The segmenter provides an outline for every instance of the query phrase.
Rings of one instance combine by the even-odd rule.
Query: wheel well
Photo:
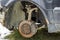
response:
[[[22,8],[26,16],[25,17],[26,20],[28,17],[27,17],[28,16],[26,12],[27,10],[25,9],[25,5],[33,5],[31,6],[33,8],[37,7],[38,8],[38,12],[37,15],[36,15],[35,11],[32,12],[32,20],[36,22],[36,17],[35,16],[37,16],[37,19],[38,21],[37,22],[39,22],[40,23],[41,22],[42,26],[44,24],[46,25],[47,24],[45,20],[45,18],[41,10],[37,6],[32,3],[31,3],[27,1],[21,1],[21,4],[22,4],[23,8]],[[20,21],[14,20],[17,15],[19,14],[20,12],[17,15],[15,14],[16,12],[14,11],[15,13],[13,13],[12,9],[14,8],[14,5],[10,7],[9,11],[10,13],[7,13],[5,17],[5,25],[7,27],[8,26],[11,27],[11,26],[15,26],[15,27],[18,26],[17,22],[19,23]],[[12,16],[16,15],[15,17],[12,18]],[[19,17],[17,17],[20,20],[20,18]],[[12,20],[14,21],[12,22]],[[14,15],[13,15],[14,14]],[[12,19],[11,18],[12,18]],[[14,24],[13,24],[14,23]]]
[[[23,8],[23,10],[26,13],[27,10],[25,8],[26,5],[33,5],[31,6],[33,8],[37,7],[38,8],[38,12],[37,15],[36,14],[35,11],[32,12],[32,19],[33,21],[36,21],[40,23],[41,22],[43,24],[47,25],[45,18],[42,11],[36,5],[27,1],[21,1],[21,2],[24,8]],[[37,16],[37,18],[36,17],[33,17],[33,16]],[[27,16],[25,17],[28,18]],[[38,19],[36,20],[36,19]],[[26,14],[27,15],[27,14]],[[37,21],[38,20],[38,21]]]

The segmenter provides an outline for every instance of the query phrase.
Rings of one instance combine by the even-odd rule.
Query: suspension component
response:
[[[36,34],[37,30],[37,26],[31,19],[31,18],[32,13],[35,9],[36,13],[38,9],[36,8],[31,8],[30,5],[26,5],[26,7],[25,7],[27,10],[28,16],[28,20],[22,21],[19,25],[19,30],[20,34],[24,37],[29,38]]]

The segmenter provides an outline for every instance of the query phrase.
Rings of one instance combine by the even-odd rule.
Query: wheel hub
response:
[[[26,35],[31,33],[31,28],[29,24],[23,24],[21,28],[22,32],[22,33],[26,34]]]
[[[33,22],[29,21],[22,21],[20,24],[18,29],[20,34],[24,37],[29,38],[33,36],[35,34],[36,34],[37,31],[36,26]]]

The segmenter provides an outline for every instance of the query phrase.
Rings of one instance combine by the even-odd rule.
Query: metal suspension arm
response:
[[[36,13],[38,9],[36,8],[32,8],[34,9],[29,10],[28,16],[28,20],[31,20],[32,11],[34,11],[35,9]]]

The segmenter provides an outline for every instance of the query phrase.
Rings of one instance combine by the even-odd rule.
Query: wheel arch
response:
[[[33,1],[25,0],[20,0],[21,2],[24,1],[29,2],[35,5],[40,9],[43,14],[44,17],[47,24],[49,24],[48,17],[47,19],[46,11],[45,10],[47,9],[42,8],[42,6]]]
[[[40,9],[43,14],[44,18],[46,22],[47,25],[49,22],[45,11],[43,7],[42,9],[42,6],[33,1],[25,0],[20,0],[20,2],[25,1],[29,2],[35,5]],[[17,1],[16,0],[16,2],[17,2]],[[11,6],[12,6],[12,5],[11,4]],[[9,6],[9,8],[10,8],[10,7]]]

